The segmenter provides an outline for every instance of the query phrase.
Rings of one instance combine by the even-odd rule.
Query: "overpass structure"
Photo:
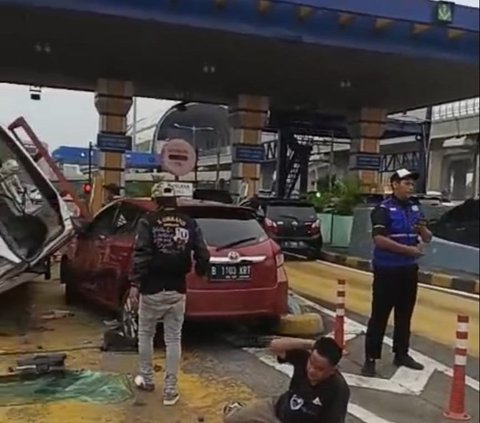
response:
[[[295,115],[311,121],[316,132],[325,122],[312,117],[312,112],[341,118],[352,141],[350,171],[358,176],[365,189],[378,188],[379,141],[384,134],[387,114],[479,95],[479,29],[478,10],[445,2],[391,0],[387,2],[346,0],[340,3],[335,0],[249,0],[234,2],[222,0],[93,0],[88,2],[57,0],[0,0],[0,54],[6,59],[0,70],[0,81],[95,91],[95,105],[99,113],[100,167],[104,181],[123,185],[126,151],[132,142],[126,135],[126,117],[134,95],[186,101],[206,101],[227,105],[232,129],[231,143],[245,151],[259,151],[261,135],[269,116],[279,116],[281,185],[285,184],[304,152],[296,140]],[[247,180],[251,193],[259,187],[260,164],[245,160],[245,155],[236,155],[232,164],[232,191],[237,194],[242,180]],[[289,147],[294,153],[287,159]]]
[[[479,167],[478,155],[480,112],[480,98],[474,98],[433,107],[428,148],[428,180],[427,189],[431,191],[444,191],[447,186],[454,199],[462,199],[469,196],[478,196],[479,185],[478,181]],[[339,177],[348,172],[348,153],[350,149],[349,139],[336,140],[332,146],[332,137],[324,137],[319,140],[310,157],[309,170],[309,180],[311,184],[331,171]],[[405,128],[405,136],[380,140],[381,161],[380,173],[387,173],[382,181],[387,181],[391,172],[402,167],[418,170],[421,162],[418,133],[409,135]],[[271,187],[276,166],[272,164],[278,158],[277,149],[278,141],[276,133],[263,133],[262,141],[265,151],[265,159],[262,165],[262,184],[264,188]],[[232,147],[225,146],[220,149],[220,155],[215,149],[203,152],[199,159],[199,166],[209,170],[215,170],[219,163],[222,170],[228,170],[232,162]],[[426,110],[422,109],[396,116],[395,117],[411,124],[426,121]],[[410,132],[422,131],[420,127]],[[333,150],[334,160],[329,159]],[[333,170],[328,168],[333,164]]]

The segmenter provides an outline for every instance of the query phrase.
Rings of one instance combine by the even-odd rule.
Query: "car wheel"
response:
[[[138,315],[137,311],[133,309],[130,300],[128,296],[128,291],[124,296],[120,312],[120,316],[121,328],[124,335],[129,338],[136,340],[138,339]]]
[[[71,305],[75,304],[78,300],[78,294],[75,289],[73,285],[74,285],[74,281],[72,277],[72,271],[69,262],[68,258],[62,256],[60,267],[60,281],[65,287],[65,301],[67,305]]]
[[[271,316],[273,317],[268,317],[260,319],[255,324],[252,329],[256,332],[261,335],[275,335],[279,328],[280,320],[280,316]]]
[[[315,247],[314,254],[314,258],[318,260],[321,260],[322,256],[322,252],[323,242],[321,241],[319,241]]]
[[[45,261],[45,271],[44,276],[45,280],[51,280],[52,276],[51,271],[51,266],[52,266],[51,262],[51,258],[47,258]]]

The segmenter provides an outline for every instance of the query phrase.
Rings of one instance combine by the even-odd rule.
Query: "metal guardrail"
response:
[[[480,98],[473,98],[445,104],[440,105],[433,108],[432,113],[432,121],[438,121],[447,120],[462,117],[467,117],[471,116],[478,115],[480,111]]]

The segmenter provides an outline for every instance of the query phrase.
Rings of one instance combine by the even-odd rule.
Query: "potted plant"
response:
[[[327,244],[331,242],[331,227],[333,216],[332,212],[333,210],[333,195],[331,191],[319,191],[314,194],[310,196],[309,200],[313,205],[320,221],[320,225],[322,234],[323,242]]]
[[[342,247],[348,247],[350,243],[350,239],[353,222],[353,212],[355,207],[362,201],[361,192],[358,180],[352,178],[348,178],[342,181],[338,181],[335,185],[333,203],[334,214],[332,224],[332,237],[331,242],[333,246]]]

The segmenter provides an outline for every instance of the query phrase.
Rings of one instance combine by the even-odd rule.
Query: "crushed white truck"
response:
[[[73,237],[74,233],[71,217],[71,213],[55,188],[20,141],[8,133],[4,128],[0,127],[0,294],[30,280],[39,274],[50,275],[50,258],[53,254]]]

